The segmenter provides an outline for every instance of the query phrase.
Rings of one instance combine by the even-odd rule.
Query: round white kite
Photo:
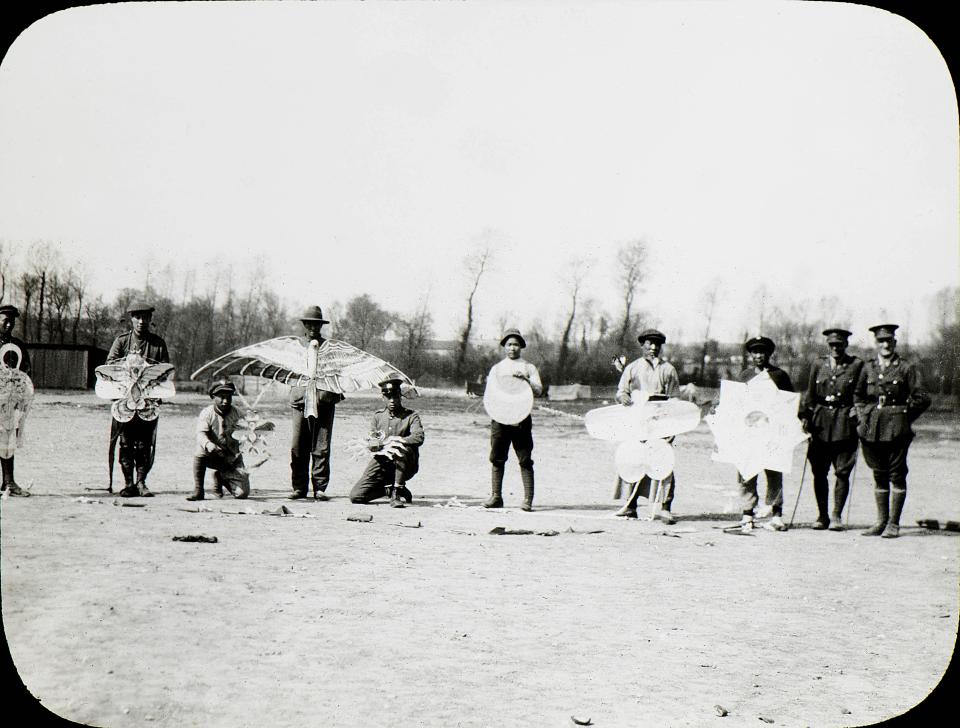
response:
[[[534,401],[532,389],[525,380],[509,375],[502,375],[496,374],[487,378],[483,401],[484,409],[493,421],[506,425],[514,425],[519,423],[529,416],[532,410]]]
[[[644,442],[638,441],[624,441],[618,447],[615,454],[615,462],[618,475],[626,482],[635,482],[647,475],[655,480],[662,480],[672,473],[675,465],[675,455],[673,447],[663,440],[655,439]]]

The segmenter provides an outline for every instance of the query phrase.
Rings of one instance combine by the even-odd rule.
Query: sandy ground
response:
[[[73,721],[100,726],[571,726],[570,715],[600,726],[759,726],[851,726],[871,724],[909,710],[938,685],[958,635],[959,534],[906,528],[898,541],[859,537],[874,515],[869,470],[857,468],[848,532],[813,532],[814,502],[808,473],[793,530],[734,537],[722,531],[738,518],[734,468],[710,461],[712,439],[705,425],[677,439],[677,525],[612,518],[613,445],[591,439],[575,417],[535,411],[536,512],[520,513],[521,486],[515,459],[508,464],[504,511],[487,511],[477,506],[488,493],[488,422],[477,401],[425,397],[413,401],[428,430],[412,508],[351,505],[345,496],[365,464],[348,457],[343,446],[362,432],[378,399],[350,398],[337,409],[330,502],[287,502],[289,414],[280,404],[268,408],[278,426],[270,438],[274,458],[254,473],[251,500],[206,500],[207,512],[187,512],[194,419],[206,398],[183,395],[161,415],[158,461],[148,482],[158,497],[129,508],[96,488],[105,485],[108,405],[87,394],[42,393],[30,417],[27,447],[17,455],[17,482],[32,489],[32,498],[2,500],[2,613],[9,649],[25,685],[48,709]],[[931,518],[960,520],[960,427],[952,415],[927,414],[910,454],[910,490],[902,523]],[[801,481],[802,451],[785,485],[788,519]],[[490,535],[495,526],[559,532],[553,537]],[[249,507],[260,511],[284,505],[303,518],[229,514]],[[217,544],[173,542],[173,535],[216,535]],[[357,513],[373,514],[369,524],[345,520]]]

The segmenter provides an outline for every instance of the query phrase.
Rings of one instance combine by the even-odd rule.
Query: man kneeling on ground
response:
[[[243,416],[243,412],[231,404],[237,389],[231,382],[216,382],[211,387],[208,393],[214,402],[202,410],[197,419],[197,440],[198,448],[194,458],[194,493],[185,500],[192,501],[203,500],[205,472],[208,467],[214,471],[215,495],[222,499],[224,487],[237,498],[246,498],[250,491],[249,477],[239,448],[240,442],[232,435],[238,428],[238,422]]]
[[[386,400],[386,406],[374,414],[371,420],[371,432],[367,441],[368,449],[374,454],[367,467],[349,494],[352,503],[368,503],[380,497],[389,496],[391,507],[400,508],[404,507],[403,501],[412,502],[412,494],[406,486],[407,481],[417,473],[419,468],[419,448],[424,441],[424,432],[418,413],[404,407],[401,397],[401,379],[392,379],[380,382],[381,393]]]

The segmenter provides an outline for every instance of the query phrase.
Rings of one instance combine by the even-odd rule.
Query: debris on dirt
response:
[[[574,529],[573,527],[569,527],[566,532],[570,533],[579,534],[597,534],[604,533],[604,530],[600,529],[588,530],[583,530],[579,531]]]
[[[845,708],[841,708],[841,714],[848,715],[852,713],[848,708],[844,707]]]
[[[274,509],[265,509],[260,512],[264,515],[283,516],[288,515],[292,515],[294,511],[292,511],[284,505],[281,505]]]
[[[397,526],[407,528],[421,528],[423,524],[419,521],[415,521],[417,522],[405,523],[402,522],[387,524],[393,526]]]
[[[661,531],[656,534],[657,535],[666,536],[680,539],[682,537],[678,534],[672,532],[666,531]]]
[[[187,535],[183,536],[176,536],[172,537],[172,541],[186,542],[209,543],[217,543],[219,539],[215,536],[195,535]]]
[[[457,496],[454,496],[444,503],[437,503],[432,507],[439,508],[466,508],[470,507],[467,503],[461,502]]]
[[[940,522],[936,519],[919,519],[917,523],[919,527],[929,530],[935,530],[960,531],[960,522],[954,521],[948,521],[941,526]]]
[[[461,530],[452,530],[449,532],[458,534],[471,536],[475,536],[477,534],[474,532],[467,531]]]
[[[373,516],[370,514],[354,514],[346,517],[347,521],[367,523],[373,521]]]
[[[146,504],[140,503],[135,503],[124,501],[114,500],[113,503],[114,506],[129,507],[135,507],[140,508],[145,507]]]
[[[99,504],[103,502],[98,499],[83,497],[74,498],[74,502],[86,504]]]
[[[714,707],[716,712],[719,717],[724,717],[728,715],[729,711],[722,706],[717,703]]]
[[[764,716],[758,716],[759,720],[760,720],[766,723],[771,724],[775,723],[775,720],[771,718]]]
[[[192,513],[209,512],[213,512],[213,509],[203,505],[199,505],[195,507],[190,507],[178,508],[175,510]]]
[[[554,536],[559,535],[559,532],[555,530],[551,530],[535,531],[527,529],[510,529],[503,527],[495,527],[488,533],[492,535],[529,535]]]
[[[576,717],[571,715],[570,718],[573,724],[576,725],[587,726],[594,725],[591,718],[584,719],[580,719]]]

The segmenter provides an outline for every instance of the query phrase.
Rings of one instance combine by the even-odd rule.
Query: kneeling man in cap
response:
[[[249,477],[239,448],[240,442],[232,436],[238,428],[238,422],[243,416],[243,412],[231,404],[237,389],[230,381],[213,383],[209,391],[213,403],[202,410],[198,417],[196,429],[197,437],[197,449],[194,459],[194,493],[185,500],[192,501],[203,500],[205,472],[207,468],[214,470],[215,495],[222,499],[224,487],[237,498],[246,498],[250,491]]]
[[[877,523],[861,535],[894,538],[899,535],[899,522],[907,491],[907,453],[914,434],[911,425],[932,403],[924,388],[919,369],[912,363],[901,358],[896,352],[895,324],[883,324],[869,328],[875,335],[878,354],[864,363],[853,395],[859,421],[858,430],[865,460],[874,474],[876,503],[878,514]]]
[[[405,507],[403,501],[412,502],[412,494],[405,484],[419,471],[419,447],[424,443],[425,435],[419,414],[405,407],[401,400],[401,379],[390,379],[379,383],[382,395],[386,401],[385,407],[374,414],[370,424],[371,430],[367,440],[367,447],[374,455],[349,495],[351,503],[366,503],[385,496],[390,497],[390,507],[400,508]]]

